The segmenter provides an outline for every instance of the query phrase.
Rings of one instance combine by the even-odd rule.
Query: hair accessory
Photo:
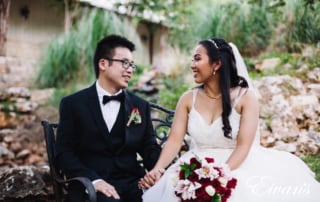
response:
[[[218,47],[215,41],[211,39],[208,39],[208,41],[209,41],[214,45],[217,50],[218,48]]]

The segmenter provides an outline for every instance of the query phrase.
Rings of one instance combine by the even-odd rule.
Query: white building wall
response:
[[[11,3],[9,21],[8,25],[7,44],[7,56],[11,57],[15,57],[31,59],[38,59],[41,55],[43,51],[44,46],[48,44],[52,38],[56,36],[64,31],[64,12],[63,8],[57,6],[57,2],[53,0],[12,0]],[[21,10],[24,8],[28,8],[29,14],[27,18],[21,15]]]

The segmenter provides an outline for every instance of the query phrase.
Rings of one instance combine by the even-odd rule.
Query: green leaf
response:
[[[221,202],[221,196],[219,194],[215,194],[212,199],[211,201],[214,202]]]
[[[196,164],[191,164],[190,168],[192,171],[196,168]]]
[[[180,165],[181,170],[186,170],[190,169],[188,164],[184,163],[185,164]]]
[[[193,172],[189,169],[187,170],[185,170],[185,173],[184,176],[186,180],[191,174]]]

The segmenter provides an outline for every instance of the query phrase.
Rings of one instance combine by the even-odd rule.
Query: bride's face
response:
[[[213,65],[210,65],[209,61],[209,57],[207,53],[207,51],[205,47],[201,45],[198,45],[195,49],[194,53],[193,54],[191,65],[191,67],[193,74],[194,81],[197,83],[203,83],[209,79],[212,78],[211,76],[213,72]]]

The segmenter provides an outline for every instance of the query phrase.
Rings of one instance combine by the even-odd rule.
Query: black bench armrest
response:
[[[97,200],[96,192],[92,183],[88,178],[84,177],[73,177],[75,178],[70,178],[65,180],[60,178],[55,178],[58,182],[64,184],[69,183],[73,181],[77,181],[81,183],[85,188],[88,195],[88,198],[90,202],[96,202]]]

